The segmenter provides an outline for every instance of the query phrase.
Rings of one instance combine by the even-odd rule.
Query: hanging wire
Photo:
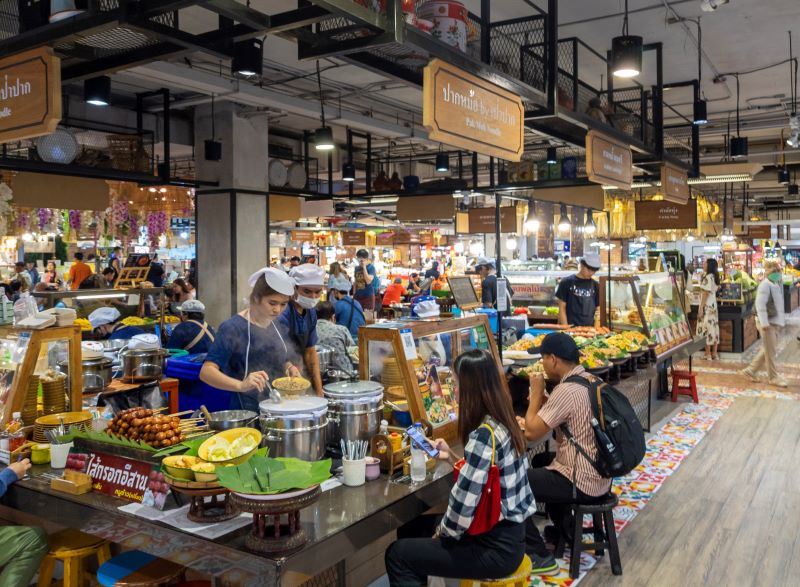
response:
[[[628,0],[625,0],[624,9],[624,15],[622,33],[623,37],[628,35]]]
[[[321,112],[321,120],[322,126],[324,129],[325,125],[324,99],[322,87],[321,82],[321,77],[319,61],[318,59],[316,62],[316,72],[318,87],[320,104]]]
[[[212,92],[211,101],[211,115],[212,119],[211,123],[212,127],[212,140],[216,140],[215,125],[215,97]]]
[[[736,83],[736,125],[737,137],[741,136],[740,135],[740,82],[739,75],[737,74],[735,75]]]

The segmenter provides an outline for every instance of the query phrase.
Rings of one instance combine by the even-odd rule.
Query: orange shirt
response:
[[[386,288],[382,302],[382,306],[388,306],[395,303],[399,303],[402,295],[406,294],[406,291],[402,284],[392,283]]]
[[[89,265],[81,261],[75,261],[71,267],[69,273],[70,289],[74,290],[78,290],[81,283],[93,273]]]

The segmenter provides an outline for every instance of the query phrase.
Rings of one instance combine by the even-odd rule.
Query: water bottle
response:
[[[379,432],[379,434],[386,436],[388,436],[389,433],[388,428],[388,421],[386,420],[381,420]]]
[[[597,418],[592,418],[591,424],[598,442],[598,449],[606,462],[611,473],[618,470],[622,467],[622,461],[616,446],[607,434],[600,426]]]
[[[427,471],[426,470],[426,456],[424,450],[418,447],[414,441],[410,439],[411,454],[410,465],[410,474],[412,482],[421,482],[425,480]],[[423,431],[420,423],[416,423],[415,427],[422,435]]]

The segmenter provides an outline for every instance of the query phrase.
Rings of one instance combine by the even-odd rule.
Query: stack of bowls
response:
[[[34,423],[38,415],[38,408],[37,404],[38,400],[39,377],[33,374],[29,379],[22,411],[22,418],[23,422],[26,426]]]

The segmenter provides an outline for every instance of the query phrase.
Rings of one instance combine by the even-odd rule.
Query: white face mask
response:
[[[298,295],[296,299],[297,304],[301,307],[305,309],[314,309],[319,302],[319,298],[312,298]]]

